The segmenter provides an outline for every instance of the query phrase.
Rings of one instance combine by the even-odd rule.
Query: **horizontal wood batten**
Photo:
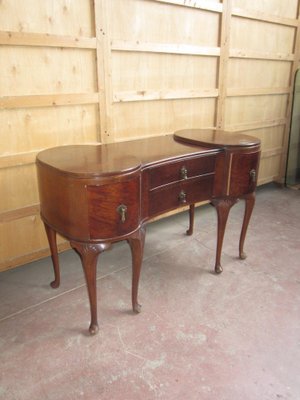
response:
[[[291,89],[289,88],[291,87],[274,88],[270,87],[271,88],[228,88],[227,91],[227,95],[228,97],[249,96],[270,95],[274,95],[289,94]]]
[[[33,95],[17,96],[6,96],[0,97],[0,110],[3,109],[28,108],[35,107],[62,106],[66,105],[89,104],[98,103],[99,99],[99,95],[96,91],[95,93],[82,93],[60,94]]]
[[[244,58],[257,59],[268,60],[289,61],[294,61],[295,57],[294,54],[284,53],[280,53],[258,52],[249,50],[239,49],[231,49],[229,52],[229,57],[234,58]]]
[[[111,43],[111,49],[114,51],[144,52],[162,53],[169,54],[199,55],[208,56],[220,56],[220,47],[209,47],[193,45],[183,44],[161,43],[152,43],[135,41],[131,41],[113,40]]]
[[[0,156],[0,169],[6,168],[17,167],[30,164],[35,163],[36,156],[40,150],[35,150],[37,151],[26,152],[14,154]]]
[[[250,19],[277,24],[294,27],[298,27],[298,20],[296,19],[281,17],[260,12],[249,10],[234,7],[232,11],[232,15],[235,16]]]
[[[209,1],[201,0],[151,0],[160,3],[165,3],[167,4],[194,8],[209,11],[221,13],[223,9],[223,5],[219,3],[213,3]]]
[[[226,126],[225,130],[233,132],[240,131],[254,130],[276,126],[285,125],[288,119],[284,118],[280,118],[282,119],[277,119],[261,121],[257,121],[248,123],[244,123],[234,124]]]
[[[78,37],[55,35],[49,34],[18,32],[4,31],[0,31],[0,45],[28,46],[55,47],[72,48],[96,49],[96,37],[89,38],[85,37]]]
[[[12,259],[6,260],[4,262],[0,262],[0,272],[3,271],[22,265],[30,262],[33,261],[50,256],[50,252],[49,248],[44,248],[46,249],[41,249],[37,251],[17,257]],[[70,249],[70,246],[68,242],[64,242],[57,245],[58,247],[58,251],[61,252]]]
[[[36,204],[29,206],[18,209],[8,211],[0,213],[0,223],[3,223],[12,221],[30,216],[32,216],[37,215],[40,211],[40,206],[39,204]]]
[[[148,100],[159,100],[180,99],[199,98],[203,98],[218,97],[218,89],[204,89],[202,90],[188,90],[158,91],[147,90],[143,91],[131,91],[117,92],[113,94],[113,101],[116,102],[147,101]]]

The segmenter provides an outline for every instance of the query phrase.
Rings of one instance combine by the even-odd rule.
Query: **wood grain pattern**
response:
[[[230,208],[240,199],[245,199],[246,205],[239,245],[239,257],[245,260],[244,242],[255,199],[254,192],[256,187],[260,152],[260,140],[244,135],[229,135],[224,131],[182,130],[173,135],[120,144],[85,146],[66,146],[42,151],[37,157],[38,179],[41,204],[41,216],[44,222],[52,257],[55,278],[51,285],[55,289],[60,285],[60,276],[56,234],[60,233],[65,237],[80,256],[86,280],[90,305],[91,321],[89,330],[92,335],[98,332],[96,269],[99,254],[110,247],[115,242],[126,239],[130,246],[132,254],[132,306],[134,312],[141,312],[141,307],[138,301],[138,289],[145,237],[145,223],[156,215],[190,205],[190,227],[187,234],[192,234],[193,227],[194,204],[200,201],[211,200],[217,211],[218,219],[218,227],[215,272],[222,273],[221,258],[223,238]],[[150,157],[145,150],[149,148],[150,143],[162,146],[153,146]]]
[[[20,181],[19,175],[28,183],[28,187],[36,194],[33,164],[36,153],[44,148],[75,143],[119,142],[171,133],[179,129],[221,127],[231,132],[244,131],[262,139],[262,163],[258,184],[278,180],[282,182],[284,176],[295,71],[299,66],[299,0],[226,0],[222,2],[213,0],[45,0],[41,2],[11,0],[0,2],[0,130],[0,178],[5,188],[0,207],[3,213],[11,212],[17,224],[24,210],[35,205],[36,196],[13,188],[13,181]],[[40,231],[26,220],[32,235],[40,236]],[[11,265],[0,253],[0,264]],[[23,252],[15,254],[15,260],[21,260]],[[18,240],[27,241],[25,235]],[[39,254],[35,246],[32,253]],[[5,223],[13,226],[14,220]],[[30,256],[24,253],[24,260]]]

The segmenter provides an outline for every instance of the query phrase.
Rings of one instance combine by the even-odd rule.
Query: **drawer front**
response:
[[[138,227],[140,218],[140,178],[136,177],[126,181],[110,184],[95,186],[87,186],[88,210],[89,227],[91,239],[105,239],[113,237],[125,235],[133,231]]]
[[[234,154],[232,158],[230,179],[229,194],[231,196],[240,196],[254,191],[256,187],[257,178],[260,152],[253,152],[255,153],[243,154]]]
[[[187,159],[174,162],[168,162],[162,165],[155,167],[151,168],[149,172],[150,178],[150,189],[174,182],[186,180],[186,179],[199,176],[199,175],[209,173],[214,171],[215,165],[216,155],[205,156],[189,158]]]
[[[210,199],[213,191],[214,174],[208,174],[208,175],[192,179],[161,187],[153,190],[149,192],[149,214],[152,216],[183,206]]]

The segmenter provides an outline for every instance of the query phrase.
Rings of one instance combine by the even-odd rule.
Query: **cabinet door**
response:
[[[260,152],[255,152],[253,153],[246,153],[233,154],[232,158],[229,189],[229,195],[234,197],[238,197],[245,194],[250,193],[254,191],[256,186],[258,172],[258,168]]]
[[[140,218],[140,177],[136,177],[129,180],[115,183],[96,186],[87,186],[88,207],[90,238],[96,240],[118,237],[125,235],[133,231],[138,227]]]

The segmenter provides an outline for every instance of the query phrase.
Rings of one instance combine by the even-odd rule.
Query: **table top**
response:
[[[97,144],[71,145],[56,147],[44,150],[37,155],[37,162],[56,169],[63,173],[73,175],[84,178],[94,176],[101,176],[101,177],[133,172],[144,166],[177,158],[214,152],[219,152],[229,147],[247,148],[252,146],[256,146],[260,144],[260,140],[249,135],[229,133],[221,130],[205,129],[187,129],[177,131],[172,135],[167,135],[130,141],[105,144]]]
[[[209,147],[177,142],[172,135],[161,136],[137,140],[107,144],[77,145],[70,145],[51,148],[40,152],[37,156],[37,162],[59,170],[63,173],[65,173],[79,177],[96,176],[108,176],[120,173],[124,173],[133,172],[146,165],[150,165],[158,161],[162,162],[177,158],[221,151],[216,147]]]
[[[256,146],[260,144],[260,140],[258,138],[243,134],[223,131],[224,130],[206,129],[187,129],[183,130],[175,131],[174,136],[175,140],[182,142],[191,144],[225,148],[230,147],[249,147]]]

